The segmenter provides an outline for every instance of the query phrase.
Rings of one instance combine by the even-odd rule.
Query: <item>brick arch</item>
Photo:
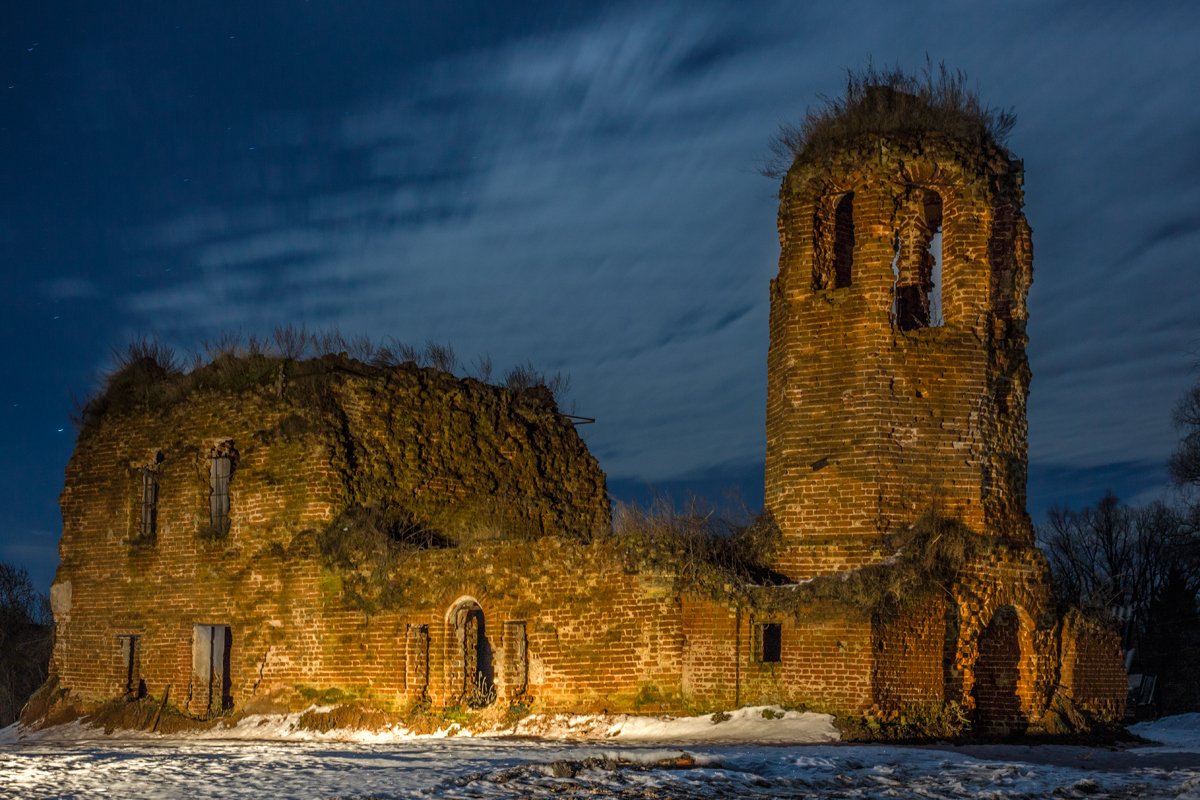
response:
[[[940,242],[943,230],[944,204],[942,189],[922,186],[907,186],[896,199],[898,203],[894,221],[894,255],[892,263],[894,290],[892,314],[894,325],[902,331],[943,325],[943,253],[941,243],[934,247],[935,240]]]
[[[483,707],[495,700],[495,673],[493,649],[485,615],[482,605],[472,595],[462,595],[451,605],[446,614],[447,637],[447,686],[450,697],[463,705],[474,707]]]
[[[1034,685],[1032,622],[1027,612],[1019,606],[1008,604],[999,607],[978,637],[976,657],[973,666],[973,684],[972,693],[975,709],[975,730],[988,735],[1004,735],[1022,732],[1027,725],[1033,703]]]
[[[855,241],[854,218],[854,190],[825,194],[815,200],[812,227],[812,289],[817,290],[847,288],[853,284],[853,266]]]

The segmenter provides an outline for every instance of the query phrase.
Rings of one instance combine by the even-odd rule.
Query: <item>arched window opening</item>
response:
[[[819,205],[814,221],[814,250],[813,281],[814,289],[845,288],[852,284],[853,255],[855,240],[853,210],[854,192],[848,192],[839,196],[823,198]]]
[[[917,190],[899,213],[899,224],[894,240],[894,256],[892,266],[895,284],[893,307],[894,326],[902,330],[913,330],[926,327],[937,327],[944,324],[942,289],[943,284],[942,253],[942,203],[939,195],[931,191]]]
[[[480,605],[472,600],[464,600],[455,607],[450,617],[454,635],[454,642],[457,649],[455,663],[461,681],[459,685],[461,702],[472,708],[481,708],[489,705],[496,700],[492,652],[492,648],[486,632],[484,615]]]

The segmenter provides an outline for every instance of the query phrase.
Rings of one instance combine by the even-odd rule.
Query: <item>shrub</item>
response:
[[[838,717],[836,722],[843,739],[849,741],[886,741],[918,742],[957,739],[968,729],[970,722],[965,710],[956,702],[918,704],[900,711],[883,714],[869,714],[858,717]]]
[[[612,537],[629,569],[657,571],[675,576],[683,585],[719,600],[737,597],[759,611],[797,616],[806,605],[825,602],[847,604],[888,616],[911,597],[929,591],[947,592],[962,566],[997,544],[995,538],[978,535],[961,523],[930,510],[913,523],[879,539],[880,550],[892,556],[866,567],[791,583],[770,568],[781,534],[769,513],[738,521],[721,515],[694,499],[680,512],[667,499],[659,498],[647,508],[621,503],[616,504]]]
[[[959,522],[929,510],[913,523],[881,538],[881,550],[893,554],[884,560],[856,570],[818,577],[790,587],[787,593],[758,593],[757,601],[781,612],[794,611],[804,604],[825,601],[853,605],[879,614],[890,615],[908,599],[928,591],[947,592],[963,565],[997,544],[994,538],[977,534]]]
[[[658,497],[647,507],[617,502],[615,506],[612,539],[631,570],[647,569],[672,573],[685,584],[716,596],[722,596],[748,582],[775,582],[779,577],[765,566],[770,560],[779,538],[779,531],[770,515],[738,519],[722,515],[693,497],[680,512],[668,498]]]

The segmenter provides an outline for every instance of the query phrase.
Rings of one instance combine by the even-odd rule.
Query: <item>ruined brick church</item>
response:
[[[227,359],[189,373],[152,375],[145,391],[94,409],[66,471],[60,565],[51,593],[58,634],[51,668],[58,686],[82,706],[147,694],[194,716],[216,716],[269,697],[293,704],[356,703],[383,709],[522,706],[539,710],[704,712],[774,702],[881,720],[924,709],[958,708],[985,734],[1042,729],[1057,711],[1119,720],[1126,688],[1116,636],[1076,614],[1058,611],[1026,510],[1026,298],[1032,276],[1030,231],[1022,212],[1022,165],[993,142],[926,130],[858,134],[797,158],[783,179],[779,207],[780,265],[771,287],[765,498],[779,533],[763,579],[700,586],[669,560],[639,558],[612,530],[604,475],[567,418],[544,392],[503,389],[414,365],[372,366],[347,357]],[[867,599],[918,547],[910,532],[934,515],[967,546],[955,562],[937,555],[924,580],[882,603]],[[940,554],[938,533],[921,540]]]

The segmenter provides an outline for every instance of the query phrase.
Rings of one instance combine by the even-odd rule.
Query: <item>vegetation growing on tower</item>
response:
[[[762,172],[768,177],[781,178],[796,159],[813,157],[865,134],[909,135],[935,133],[1002,148],[1016,121],[1015,110],[987,106],[969,85],[965,72],[948,68],[943,62],[935,66],[928,59],[926,65],[917,75],[898,67],[878,69],[870,62],[863,70],[848,70],[845,93],[839,97],[822,97],[823,102],[810,107],[799,124],[784,125],[770,142],[771,155]]]

